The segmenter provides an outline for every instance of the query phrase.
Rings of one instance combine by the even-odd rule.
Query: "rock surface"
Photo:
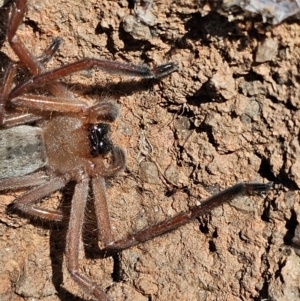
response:
[[[81,269],[107,292],[113,300],[191,301],[202,300],[236,301],[243,300],[299,300],[300,282],[299,247],[295,246],[295,230],[300,221],[299,129],[300,123],[299,44],[300,22],[283,22],[275,27],[263,24],[261,18],[243,14],[231,21],[229,15],[221,15],[208,5],[199,6],[193,1],[154,1],[149,15],[137,0],[139,16],[126,1],[75,1],[45,1],[29,1],[26,17],[18,32],[30,51],[39,55],[55,36],[61,36],[65,42],[47,68],[54,68],[84,57],[99,57],[111,60],[154,65],[169,61],[178,61],[180,70],[159,81],[138,81],[119,76],[111,76],[98,70],[91,70],[62,79],[79,98],[90,100],[111,97],[121,105],[121,115],[112,127],[112,140],[126,150],[127,168],[107,184],[109,207],[115,237],[119,238],[199,204],[211,194],[241,181],[275,181],[275,188],[268,195],[239,198],[231,204],[225,204],[175,231],[105,259],[98,258],[94,231],[86,231],[84,240],[87,256],[81,254]],[[69,300],[91,300],[70,279],[63,262],[65,232],[54,225],[50,228],[15,215],[5,214],[6,206],[17,196],[15,191],[0,196],[0,300],[5,301],[39,300],[44,301]],[[0,77],[7,66],[9,59],[17,59],[4,39],[9,9],[5,5],[0,12]],[[260,62],[254,60],[262,41],[269,40],[277,41],[277,51],[269,58]],[[145,31],[126,32],[123,23],[130,15]],[[60,191],[45,200],[43,206],[59,206],[61,197]],[[141,167],[156,171],[152,176],[142,172]]]

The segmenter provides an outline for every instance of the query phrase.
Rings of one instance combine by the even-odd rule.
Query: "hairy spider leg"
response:
[[[56,53],[61,45],[63,41],[62,38],[58,37],[55,37],[52,41],[48,48],[39,56],[35,59],[39,61],[39,63],[43,66],[49,62],[53,57]]]
[[[82,238],[82,226],[84,222],[84,217],[87,195],[88,197],[88,180],[86,179],[76,185],[74,194],[72,200],[72,204],[70,216],[69,226],[66,239],[66,260],[67,268],[73,280],[88,293],[93,296],[100,301],[110,301],[111,299],[98,287],[97,283],[93,282],[87,277],[83,275],[79,272],[79,250],[80,242]]]
[[[178,69],[177,64],[173,63],[167,63],[156,67],[152,69],[147,66],[143,66],[118,62],[92,58],[84,58],[84,59],[68,64],[53,70],[48,71],[38,75],[34,76],[27,81],[15,87],[10,93],[9,98],[14,98],[29,90],[30,88],[37,87],[44,85],[44,84],[52,81],[69,75],[73,73],[94,68],[98,68],[112,74],[118,74],[137,77],[145,78],[159,78],[167,75],[173,72]]]
[[[20,60],[31,72],[34,75],[44,72],[45,69],[42,63],[44,59],[38,58],[34,58],[30,53],[22,41],[16,33],[19,26],[23,20],[27,5],[27,0],[15,0],[15,6],[12,11],[8,28],[7,35],[9,43],[11,47],[19,58]],[[47,86],[53,95],[73,99],[73,94],[65,88],[62,84],[58,83],[51,83]],[[51,43],[52,47],[48,47],[45,56],[47,62],[47,58],[52,57],[57,50],[61,42],[56,41],[56,44]],[[43,58],[43,54],[41,57]]]
[[[28,186],[28,185],[32,186],[36,186],[41,185],[49,181],[49,177],[44,171],[40,171],[35,173],[16,178],[9,178],[1,179],[0,182],[0,191],[15,189],[23,188]]]
[[[130,76],[135,76],[143,78],[159,78],[167,75],[178,69],[177,63],[168,63],[160,65],[152,69],[147,66],[143,66],[90,58],[83,59],[56,69],[45,72],[45,69],[42,63],[46,61],[52,57],[58,48],[61,42],[59,39],[55,40],[41,57],[36,59],[31,55],[19,37],[16,32],[24,16],[27,0],[16,0],[15,7],[12,12],[7,34],[10,45],[17,55],[22,63],[35,75],[27,81],[16,86],[8,95],[8,101],[17,106],[25,107],[31,109],[41,109],[45,111],[72,112],[81,112],[86,110],[86,104],[74,98],[72,93],[59,83],[54,81],[60,78],[72,74],[72,73],[97,67],[110,73],[115,73]],[[55,97],[28,95],[21,95],[31,88],[37,87],[45,84]],[[16,121],[11,121],[10,124],[20,124]],[[28,120],[33,117],[29,114]]]
[[[87,292],[93,296],[98,300],[105,301],[110,301],[110,298],[93,282],[87,277],[83,275],[79,272],[79,252],[80,242],[82,238],[82,228],[84,221],[84,217],[86,202],[88,198],[89,178],[85,178],[80,180],[78,179],[72,199],[72,203],[66,241],[66,263],[68,271],[73,280]],[[80,172],[71,176],[71,173],[63,176],[53,178],[49,182],[44,184],[25,193],[13,202],[13,206],[25,213],[44,219],[54,221],[61,221],[65,218],[60,211],[49,210],[35,207],[34,204],[43,197],[51,193],[64,187],[72,179],[79,177]],[[112,241],[111,229],[107,205],[107,201],[105,189],[105,178],[113,175],[122,169],[125,163],[125,157],[122,149],[115,147],[113,151],[114,153],[114,162],[110,167],[103,171],[102,175],[93,179],[92,183],[94,190],[94,196],[97,201],[95,205],[98,226],[104,241],[107,244]]]
[[[9,127],[26,123],[31,123],[38,120],[42,118],[42,115],[37,115],[30,113],[11,112],[7,113],[6,111],[6,107],[8,99],[9,92],[13,84],[13,81],[17,71],[17,68],[25,65],[20,61],[13,64],[11,61],[7,67],[4,77],[3,84],[0,89],[0,125],[5,125],[5,127]],[[62,40],[59,38],[55,38],[50,45],[36,60],[40,61],[40,63],[47,63],[51,59],[58,49],[61,44]],[[56,85],[61,85],[58,83],[52,83]]]
[[[63,175],[54,177],[50,179],[48,177],[44,172],[38,172],[37,174],[42,177],[39,182],[35,174],[22,177],[17,179],[12,178],[5,179],[0,181],[0,191],[8,189],[12,186],[11,180],[17,184],[19,188],[37,185],[40,185],[27,191],[15,199],[11,207],[31,216],[50,221],[63,221],[63,214],[58,210],[50,210],[37,207],[35,205],[38,201],[54,192],[59,190],[66,186],[66,184],[72,180],[76,180],[78,182],[82,181],[82,178],[87,177],[81,170],[75,169]],[[100,176],[95,177],[95,181],[99,178],[100,180],[114,175],[119,171],[124,168],[125,162],[125,155],[122,149],[118,147],[114,147],[112,151],[113,155],[113,163],[102,172]],[[105,185],[101,187],[105,190],[101,192],[96,192],[97,196],[101,196],[103,198],[102,202],[106,203]],[[108,216],[103,219],[109,221]],[[102,209],[105,205],[101,204]],[[104,215],[103,211],[100,215]]]
[[[97,67],[111,73],[117,73],[132,76],[136,76],[144,78],[159,78],[169,74],[179,68],[176,63],[167,63],[156,67],[152,69],[147,66],[142,66],[90,58],[84,59],[44,73],[44,67],[42,63],[52,57],[60,45],[60,39],[53,42],[47,50],[43,58],[35,59],[29,52],[19,37],[16,32],[24,16],[27,2],[27,0],[16,0],[14,9],[12,11],[7,34],[10,45],[19,58],[22,63],[35,75],[25,83],[16,86],[7,97],[11,100],[30,88],[46,84],[53,95],[58,96],[61,104],[61,97],[66,102],[71,102],[76,108],[84,103],[74,99],[72,93],[59,83],[53,81],[57,79],[71,74],[75,72]],[[29,108],[35,109],[34,103],[37,103],[37,109],[41,108],[38,102],[34,97],[29,95],[28,98],[31,99]],[[59,100],[53,96],[48,101],[53,104]],[[47,98],[44,96],[42,101],[45,106],[47,102]],[[49,111],[54,110],[55,105],[50,105]],[[7,81],[6,89],[13,82]],[[13,104],[18,105],[18,101],[16,99]],[[24,101],[26,107],[29,104]],[[70,110],[68,105],[66,110]],[[60,111],[59,107],[56,111]],[[23,96],[25,99],[27,96]]]
[[[37,58],[32,57],[16,33],[16,31],[24,15],[26,5],[27,1],[18,0],[15,7],[12,11],[11,18],[8,27],[8,33],[7,31],[8,40],[11,46],[16,53],[20,60],[19,62],[9,64],[5,73],[3,84],[0,90],[0,124],[9,127],[21,124],[34,122],[42,118],[42,116],[29,113],[19,112],[13,113],[15,112],[6,113],[6,107],[9,96],[9,90],[11,89],[16,72],[18,67],[26,66],[34,75],[44,71],[43,64],[47,63],[54,55],[57,51],[62,42],[62,38],[55,38],[47,49]],[[69,99],[73,97],[72,93],[59,83],[51,82],[48,87],[53,94],[57,96],[63,96]]]
[[[175,229],[208,212],[217,206],[230,201],[239,196],[246,195],[268,192],[274,184],[270,182],[268,183],[238,183],[218,193],[203,201],[201,205],[193,207],[193,208],[185,212],[180,213],[155,225],[152,225],[125,238],[115,241],[108,245],[106,249],[111,250],[119,251],[149,240]]]

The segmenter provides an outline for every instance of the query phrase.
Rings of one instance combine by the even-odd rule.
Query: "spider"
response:
[[[88,58],[47,71],[44,66],[52,57],[60,46],[61,40],[56,38],[40,57],[35,57],[31,55],[16,33],[25,13],[27,0],[16,0],[10,18],[7,35],[11,47],[19,58],[19,62],[11,63],[6,71],[0,97],[0,171],[0,190],[15,190],[28,187],[28,190],[16,198],[12,204],[13,208],[31,217],[51,221],[60,222],[66,219],[61,211],[45,209],[35,205],[42,199],[50,194],[63,188],[72,180],[76,183],[72,200],[66,239],[66,265],[71,277],[83,290],[99,301],[107,301],[111,300],[99,286],[86,276],[79,272],[79,249],[84,221],[84,215],[90,185],[93,193],[97,223],[107,253],[118,252],[173,230],[217,206],[239,195],[266,192],[272,187],[272,183],[239,183],[205,200],[202,204],[159,223],[146,228],[117,241],[113,239],[107,203],[105,180],[113,176],[125,166],[125,152],[119,147],[114,145],[109,138],[109,123],[116,120],[119,110],[116,102],[104,100],[91,106],[78,99],[60,83],[55,80],[79,71],[97,67],[109,72],[144,78],[160,78],[178,69],[176,63],[167,63],[151,69],[149,67]],[[14,77],[19,67],[26,67],[31,74],[29,79],[14,85]],[[49,90],[47,95],[30,94],[30,90],[44,85]],[[107,165],[107,157],[112,158]]]

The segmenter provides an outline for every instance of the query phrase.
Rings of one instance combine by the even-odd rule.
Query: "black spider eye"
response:
[[[95,133],[96,129],[97,131],[97,126],[93,125],[92,125],[88,127],[88,131],[92,133]]]
[[[110,128],[109,124],[101,123],[99,123],[96,127],[95,125],[95,129],[99,138],[104,138],[109,132]]]
[[[111,141],[108,137],[108,134],[110,130],[110,124],[100,123],[98,124],[89,126],[88,130],[90,133],[88,137],[90,141],[91,151],[91,155],[93,156],[104,155],[109,153],[112,149],[113,145]]]
[[[112,150],[112,142],[107,138],[103,138],[103,139],[99,141],[98,146],[98,153],[104,155],[108,153]]]

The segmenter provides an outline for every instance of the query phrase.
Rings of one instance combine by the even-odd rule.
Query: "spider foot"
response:
[[[37,61],[39,61],[39,63],[43,64],[43,65],[49,62],[58,50],[61,45],[63,41],[63,39],[59,37],[55,37],[52,41],[48,48],[38,57],[37,56]]]
[[[174,62],[170,62],[172,63],[167,63],[157,66],[156,67],[152,69],[153,74],[153,78],[160,78],[170,74],[175,71],[178,70],[178,64]]]
[[[269,182],[267,183],[245,183],[245,188],[248,194],[261,194],[267,192],[272,188],[274,183],[273,182]]]

